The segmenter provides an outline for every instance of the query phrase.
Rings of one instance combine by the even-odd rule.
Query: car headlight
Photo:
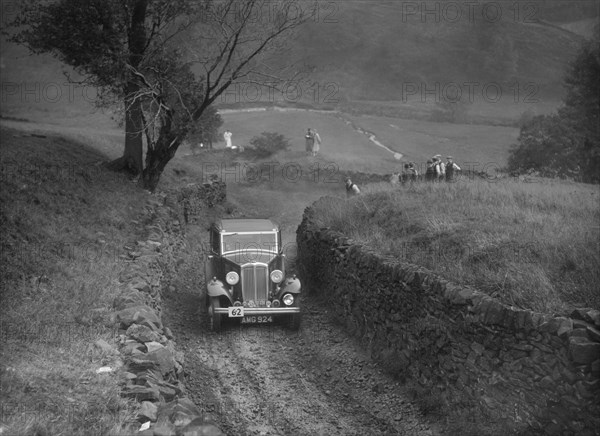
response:
[[[239,279],[239,275],[234,271],[231,271],[226,274],[226,280],[229,285],[234,285],[238,283]]]
[[[294,302],[294,296],[291,294],[285,294],[283,297],[283,301],[286,306],[291,306]]]
[[[278,270],[273,270],[270,275],[272,282],[276,283],[280,283],[283,279],[283,275],[282,271]]]

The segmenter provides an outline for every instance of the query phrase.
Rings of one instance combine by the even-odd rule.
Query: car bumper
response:
[[[300,313],[300,307],[278,307],[276,308],[244,308],[244,316],[263,315],[274,315],[289,314]],[[216,308],[213,312],[217,314],[228,315],[228,308]]]

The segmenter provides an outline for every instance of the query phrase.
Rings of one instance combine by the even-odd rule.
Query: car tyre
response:
[[[221,308],[220,302],[218,297],[210,297],[210,301],[208,309],[209,327],[211,331],[216,332],[221,331],[222,325],[222,315],[214,312],[214,309]]]
[[[289,326],[290,330],[294,331],[298,331],[300,327],[301,323],[301,313],[298,313],[290,315],[289,324]]]
[[[290,330],[295,331],[299,330],[301,324],[302,314],[300,311],[299,313],[295,313],[289,316],[289,326]],[[300,297],[296,295],[296,300],[293,306],[300,307]]]

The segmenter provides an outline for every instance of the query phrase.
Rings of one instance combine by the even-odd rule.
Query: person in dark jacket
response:
[[[313,153],[313,149],[315,142],[315,133],[311,128],[307,128],[307,132],[305,135],[305,148],[307,153],[312,155]]]
[[[428,159],[427,161],[425,175],[425,180],[428,181],[435,181],[437,177],[436,167],[432,159]]]
[[[417,179],[419,175],[418,171],[414,163],[415,162],[410,162],[406,164],[405,165],[405,180],[407,180],[411,182],[415,182]]]
[[[445,181],[450,182],[454,181],[454,175],[456,171],[461,171],[461,169],[457,164],[453,162],[453,160],[452,156],[447,156],[447,161],[445,167]]]

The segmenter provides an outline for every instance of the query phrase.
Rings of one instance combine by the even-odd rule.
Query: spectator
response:
[[[321,139],[318,133],[314,130],[313,129],[314,139],[312,147],[312,156],[315,157],[320,149]]]
[[[416,181],[418,177],[419,176],[418,171],[414,163],[415,162],[410,162],[404,165],[406,175],[406,179],[412,182]]]
[[[313,148],[315,141],[315,135],[311,128],[308,128],[305,137],[305,147],[306,151],[309,155],[313,153]]]
[[[445,180],[448,182],[453,182],[454,180],[454,172],[457,171],[461,171],[461,169],[457,164],[453,162],[453,160],[452,156],[447,156],[447,161],[445,167]]]
[[[437,155],[433,156],[432,161],[433,161],[436,172],[436,179],[441,180],[443,180],[445,176],[445,164],[442,162],[441,155]]]
[[[347,177],[346,180],[345,184],[346,192],[346,197],[349,198],[357,195],[360,194],[360,190],[357,185],[353,183],[350,177]]]
[[[427,181],[434,181],[437,177],[437,172],[436,168],[432,159],[428,159],[426,164],[425,179]]]
[[[226,130],[223,135],[226,144],[226,148],[232,148],[232,132],[231,132],[228,130]]]

